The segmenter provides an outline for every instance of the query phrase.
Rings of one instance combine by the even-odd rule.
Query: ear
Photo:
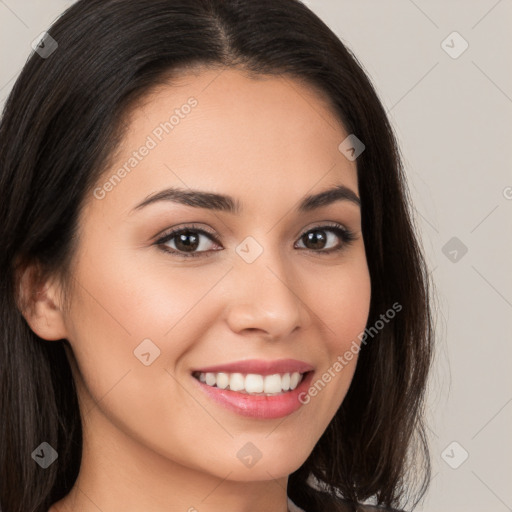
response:
[[[19,271],[17,282],[18,282],[18,306],[22,314],[32,330],[36,334],[42,339],[51,340],[59,340],[67,337],[67,331],[64,320],[64,315],[62,311],[62,305],[60,301],[60,286],[55,278],[41,279],[40,267],[36,264],[30,264]]]

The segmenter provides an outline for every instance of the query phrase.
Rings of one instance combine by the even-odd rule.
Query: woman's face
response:
[[[83,417],[86,449],[121,459],[136,452],[139,460],[156,456],[165,463],[237,481],[261,480],[286,476],[303,464],[338,409],[350,385],[358,357],[344,358],[365,328],[370,306],[370,281],[361,229],[361,212],[358,202],[339,194],[332,200],[303,203],[306,198],[340,186],[359,196],[355,161],[348,160],[338,147],[348,135],[320,95],[288,78],[249,79],[236,70],[210,71],[184,75],[172,85],[160,87],[132,111],[121,149],[82,209],[71,309],[64,319],[68,339],[78,365],[77,382]],[[276,391],[296,384],[293,374],[310,371],[294,391],[265,397],[258,390]],[[188,227],[191,232],[164,239],[166,233]],[[354,241],[346,241],[336,225],[353,232]],[[226,389],[246,384],[250,393]],[[185,198],[193,192],[213,195]]]

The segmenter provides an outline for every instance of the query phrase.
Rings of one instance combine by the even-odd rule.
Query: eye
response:
[[[219,244],[214,235],[203,229],[192,225],[172,230],[165,234],[154,243],[164,251],[173,255],[186,258],[190,257],[207,256],[211,255],[211,251],[216,251],[221,249],[208,249],[209,243]],[[335,223],[334,224],[318,226],[305,232],[298,240],[303,242],[306,250],[323,254],[327,254],[343,250],[357,238],[354,233],[339,224]],[[339,243],[333,247],[332,243],[336,244],[336,239],[341,239],[341,244]],[[331,247],[325,247],[331,245]]]
[[[353,232],[336,223],[332,224],[319,226],[309,230],[302,235],[299,240],[305,244],[307,250],[324,254],[329,254],[333,252],[341,251],[351,244],[357,237]],[[341,239],[342,243],[337,245],[325,248],[325,246],[336,242],[336,238]],[[325,234],[330,232],[330,236]]]
[[[177,256],[190,257],[195,257],[203,255],[203,253],[208,252],[208,242],[204,243],[200,238],[205,238],[211,241],[216,241],[213,234],[192,225],[173,230],[163,235],[156,243],[163,250]],[[170,247],[166,244],[170,243],[174,244],[174,247]],[[198,250],[200,252],[192,252]]]

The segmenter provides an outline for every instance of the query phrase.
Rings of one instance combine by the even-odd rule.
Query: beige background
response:
[[[438,351],[430,388],[431,443],[434,468],[432,486],[420,510],[426,512],[491,510],[498,512],[512,510],[512,437],[511,333],[512,321],[512,174],[511,170],[512,66],[509,58],[512,39],[512,2],[508,0],[392,0],[308,0],[308,4],[354,52],[375,85],[399,137],[426,255],[438,290]],[[31,50],[30,44],[72,2],[63,0],[0,0],[0,101],[2,105]],[[455,55],[464,47],[462,38],[451,35],[455,30],[470,46],[454,59],[444,49]],[[462,243],[468,251],[462,256]]]

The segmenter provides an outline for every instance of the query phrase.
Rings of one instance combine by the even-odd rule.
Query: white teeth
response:
[[[249,393],[259,393],[263,392],[263,376],[255,374],[248,374],[245,378],[245,384],[244,389]]]
[[[244,376],[240,373],[232,373],[230,377],[229,384],[230,390],[237,391],[243,390],[244,386]]]
[[[216,375],[213,373],[206,373],[206,379],[205,381],[207,385],[212,386],[216,384]]]
[[[288,372],[281,377],[281,384],[283,391],[286,391],[290,389],[290,375]]]
[[[227,373],[223,372],[215,373],[208,372],[206,373],[199,373],[198,377],[200,381],[210,386],[215,386],[221,389],[227,389],[249,394],[266,394],[271,395],[280,394],[287,391],[295,389],[302,380],[303,374],[296,372],[291,373],[266,375],[252,374],[244,375],[240,373]]]
[[[281,384],[282,380],[281,376],[278,373],[277,374],[265,376],[264,380],[263,391],[266,393],[277,393],[281,392],[282,388]]]
[[[296,372],[292,374],[290,380],[290,389],[292,389],[292,390],[296,388],[299,382],[300,378],[300,374]]]
[[[224,389],[229,385],[230,379],[228,374],[224,373],[218,373],[216,379],[216,384],[218,388]]]

